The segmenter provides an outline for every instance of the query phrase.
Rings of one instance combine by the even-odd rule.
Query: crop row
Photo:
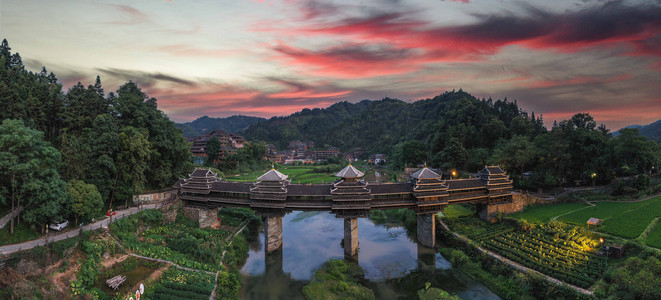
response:
[[[586,288],[593,284],[596,280],[594,269],[588,269],[581,265],[573,266],[567,266],[564,268],[560,268],[560,266],[551,259],[540,259],[540,257],[527,253],[522,252],[520,248],[511,245],[493,241],[489,241],[484,244],[488,248],[499,253],[507,258],[545,274],[572,284]]]

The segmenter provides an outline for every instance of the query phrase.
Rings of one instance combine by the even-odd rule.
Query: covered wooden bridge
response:
[[[330,211],[344,220],[345,233],[344,246],[346,254],[354,255],[358,248],[357,217],[368,217],[370,210],[407,208],[415,211],[418,216],[417,234],[418,240],[423,246],[433,247],[435,243],[435,213],[443,210],[446,206],[461,203],[479,203],[479,209],[487,210],[490,205],[512,202],[512,182],[507,174],[498,166],[486,166],[479,173],[478,178],[444,180],[437,172],[425,167],[412,174],[409,182],[391,183],[368,183],[360,179],[365,175],[350,164],[335,175],[340,178],[331,184],[291,184],[287,176],[273,168],[258,178],[256,182],[229,182],[220,180],[216,174],[207,169],[197,169],[186,179],[180,180],[174,185],[185,205],[200,210],[199,216],[207,216],[215,218],[215,209],[219,207],[249,207],[264,217],[266,244],[266,252],[270,252],[280,247],[282,243],[282,216],[291,211],[298,210]]]

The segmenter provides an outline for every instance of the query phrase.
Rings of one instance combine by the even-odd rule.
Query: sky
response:
[[[107,93],[129,80],[136,82],[174,122],[188,122],[202,116],[223,117],[238,114],[266,117],[287,115],[305,108],[323,108],[340,101],[378,100],[387,97],[410,101],[429,98],[447,91],[462,89],[479,98],[515,100],[526,111],[542,115],[547,126],[581,112],[588,112],[599,122],[614,130],[633,124],[648,124],[661,119],[661,0],[597,1],[420,0],[348,1],[283,0],[207,1],[161,0],[157,1],[1,0],[0,5],[0,36],[7,39],[13,52],[19,52],[27,69],[38,72],[44,66],[55,73],[66,91],[78,81],[88,86],[98,74]]]

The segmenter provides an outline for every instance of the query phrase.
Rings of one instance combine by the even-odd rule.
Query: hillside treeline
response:
[[[418,165],[424,162],[446,170],[455,169],[475,172],[486,164],[499,164],[516,177],[519,187],[547,187],[574,184],[574,181],[604,183],[609,182],[615,171],[624,175],[649,174],[657,172],[661,164],[661,151],[658,144],[640,136],[635,129],[623,130],[620,136],[613,138],[606,127],[598,124],[588,113],[578,113],[568,120],[554,123],[550,130],[544,126],[542,115],[536,116],[521,109],[516,101],[484,99],[478,99],[463,90],[442,93],[436,97],[409,103],[388,98],[378,101],[362,101],[354,104],[346,102],[337,103],[325,109],[306,109],[287,117],[276,117],[254,124],[245,131],[247,138],[255,140],[262,140],[285,148],[292,139],[315,141],[316,147],[336,146],[347,152],[359,147],[369,153],[387,153],[390,163],[399,168]]]
[[[44,224],[55,218],[80,217],[84,219],[98,215],[104,207],[127,203],[132,196],[149,189],[158,189],[171,185],[176,179],[185,175],[192,167],[190,150],[180,131],[157,106],[157,101],[143,93],[135,83],[129,81],[116,91],[106,94],[98,76],[94,85],[85,86],[79,83],[64,92],[55,75],[44,68],[38,73],[26,71],[19,53],[13,53],[5,39],[0,46],[0,121],[0,206],[11,207],[22,205],[25,212],[18,218],[32,225]]]

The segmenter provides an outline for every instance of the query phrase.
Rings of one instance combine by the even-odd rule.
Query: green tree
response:
[[[393,151],[393,165],[397,168],[402,168],[408,166],[415,166],[421,164],[427,160],[427,146],[423,143],[417,140],[411,140],[403,142],[396,144]]]
[[[21,120],[13,120],[5,119],[0,126],[0,200],[4,203],[11,202],[11,208],[24,206],[23,216],[19,214],[16,218],[19,223],[21,219],[33,226],[47,223],[51,218],[61,215],[68,215],[70,207],[70,195],[66,192],[65,182],[61,180],[57,168],[60,161],[60,153],[43,139],[44,135],[42,132],[26,127]],[[13,234],[14,219],[12,218],[10,230]]]
[[[67,189],[72,198],[72,212],[75,217],[75,224],[78,224],[78,219],[88,219],[100,213],[103,206],[103,202],[100,194],[95,186],[91,184],[88,184],[80,180],[73,180],[67,183]]]
[[[525,172],[525,168],[534,162],[536,158],[536,150],[534,144],[525,136],[515,135],[509,141],[503,140],[497,144],[492,157],[492,161],[508,170],[518,169],[520,174],[521,173]]]
[[[206,142],[205,149],[204,148],[206,155],[207,153],[206,165],[208,166],[212,166],[218,158],[218,154],[221,148],[221,143],[217,137],[213,136]]]
[[[638,129],[622,129],[619,131],[620,135],[612,139],[611,141],[617,166],[628,169],[633,174],[641,174],[649,172],[654,168],[658,168],[661,164],[661,146],[657,143],[648,139],[640,134]]]
[[[468,152],[457,138],[451,138],[444,149],[433,156],[432,161],[432,165],[445,169],[458,168],[462,168],[464,164],[470,156]]]
[[[115,165],[117,169],[115,192],[118,200],[123,200],[127,206],[132,197],[144,191],[146,180],[145,174],[147,169],[150,150],[150,146],[146,132],[130,126],[125,126],[119,134],[119,141],[117,159]]]

